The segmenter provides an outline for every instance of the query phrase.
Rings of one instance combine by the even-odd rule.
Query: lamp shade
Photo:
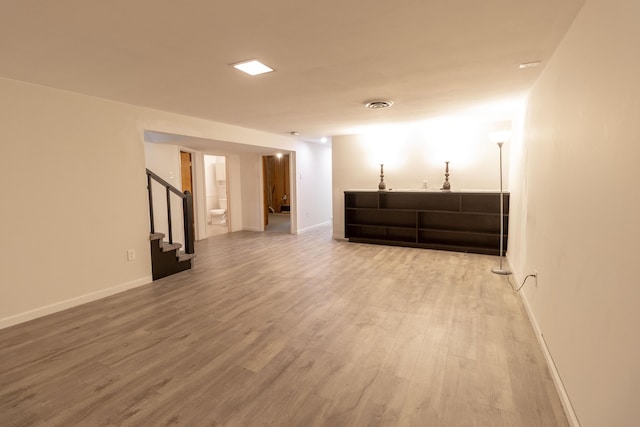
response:
[[[490,140],[495,143],[506,142],[511,138],[511,131],[509,130],[503,130],[499,131],[491,132],[489,135]]]

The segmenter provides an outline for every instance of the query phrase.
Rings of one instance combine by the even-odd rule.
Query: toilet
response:
[[[220,199],[219,202],[221,208],[209,210],[210,220],[210,224],[226,224],[226,199]]]

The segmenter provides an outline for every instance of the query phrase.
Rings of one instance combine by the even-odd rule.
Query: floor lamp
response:
[[[513,273],[510,270],[503,268],[504,255],[503,251],[504,237],[504,202],[503,183],[502,160],[502,149],[503,143],[509,140],[511,135],[511,131],[498,131],[490,134],[490,139],[494,142],[496,142],[499,148],[500,158],[500,250],[500,262],[499,267],[491,269],[493,273],[503,275],[509,275]]]

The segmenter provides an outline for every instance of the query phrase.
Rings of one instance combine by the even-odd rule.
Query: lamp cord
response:
[[[508,277],[508,281],[511,287],[514,292],[519,292],[522,288],[526,282],[529,277],[537,277],[537,275],[535,274],[528,274],[524,279],[521,285],[516,289],[514,287],[511,280],[510,281]]]

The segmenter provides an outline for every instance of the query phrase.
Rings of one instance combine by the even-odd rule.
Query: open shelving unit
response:
[[[355,191],[345,191],[345,237],[353,242],[406,246],[496,255],[500,255],[500,193],[496,192],[392,191]],[[503,252],[507,250],[509,194],[504,192],[504,231]]]

